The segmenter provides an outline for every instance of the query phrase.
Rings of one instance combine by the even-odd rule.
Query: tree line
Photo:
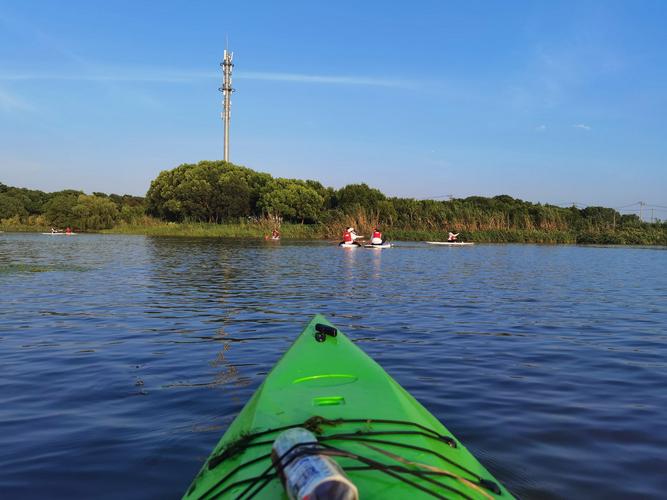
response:
[[[398,229],[441,230],[445,227],[470,230],[497,230],[501,229],[554,230],[636,227],[643,223],[635,214],[621,214],[612,208],[590,207],[582,209],[527,202],[504,195],[489,198],[476,196],[445,201],[423,200],[385,196],[381,191],[364,184],[351,184],[337,190],[313,180],[274,178],[269,174],[223,162],[204,161],[197,164],[184,164],[171,170],[161,172],[151,184],[146,197],[146,213],[170,221],[232,222],[244,217],[272,216],[290,222],[327,224],[341,219],[358,217],[375,224]]]
[[[317,224],[331,229],[327,234],[334,235],[346,224],[364,227],[379,225],[386,230],[404,231],[415,230],[436,232],[448,230],[463,231],[506,231],[511,230],[553,232],[560,231],[591,232],[633,230],[649,226],[633,214],[621,214],[614,209],[605,207],[569,208],[529,202],[503,195],[488,198],[476,196],[441,201],[391,197],[365,184],[351,184],[338,189],[323,186],[319,181],[281,178],[223,161],[202,161],[195,164],[183,164],[170,170],[162,171],[152,182],[145,197],[98,193],[88,195],[80,191],[68,190],[50,193],[0,185],[0,220],[33,225],[71,226],[81,230],[94,230],[110,228],[119,223],[136,224],[147,216],[170,222],[240,223],[263,218],[302,224]],[[665,233],[667,223],[650,224]]]
[[[82,231],[108,229],[120,222],[133,223],[145,215],[145,198],[137,196],[110,194],[95,192],[91,195],[75,190],[65,190],[49,193],[38,190],[13,187],[0,183],[0,220],[5,226],[52,227],[60,228],[71,227]]]

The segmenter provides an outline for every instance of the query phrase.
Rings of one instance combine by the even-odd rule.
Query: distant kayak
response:
[[[371,248],[380,249],[391,248],[393,245],[390,243],[385,243],[383,244],[378,244],[380,245],[372,244],[363,244],[364,248]]]
[[[456,246],[470,246],[475,244],[472,242],[461,242],[441,241],[426,241],[425,243],[433,245],[437,245]]]
[[[72,233],[58,232],[46,232],[40,234],[46,235],[50,235],[54,236],[59,235],[65,235],[67,236],[76,235],[79,233],[70,232]]]
[[[338,246],[345,248],[357,248],[361,247],[361,245],[357,243],[348,243],[340,242]]]
[[[358,491],[358,497],[364,500],[375,499],[419,500],[429,498],[480,500],[510,500],[514,498],[444,425],[393,379],[372,359],[321,315],[316,315],[271,371],[229,427],[185,493],[184,500],[235,499],[288,499],[279,475],[293,461],[301,460],[299,477],[304,483],[321,479],[307,457],[325,455],[335,460]],[[312,433],[313,440],[294,444],[295,455],[271,453],[274,443],[285,430],[303,427]],[[444,401],[455,395],[458,388],[444,380],[421,388],[421,391],[438,390]],[[358,498],[329,495],[316,498]],[[493,425],[488,425],[488,432],[494,432]]]

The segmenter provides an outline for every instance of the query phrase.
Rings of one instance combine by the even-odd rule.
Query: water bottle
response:
[[[277,437],[273,445],[272,458],[275,466],[281,470],[281,479],[288,495],[291,500],[358,500],[358,491],[356,487],[346,476],[338,464],[329,457],[319,454],[306,454],[298,456],[304,448],[317,449],[317,439],[314,434],[303,428],[293,428],[284,431]],[[301,446],[291,449],[297,444]]]

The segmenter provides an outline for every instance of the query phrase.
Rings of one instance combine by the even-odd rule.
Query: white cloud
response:
[[[587,131],[591,131],[591,127],[587,125],[583,124],[575,124],[571,127]]]
[[[54,73],[0,73],[0,81],[54,80],[81,81],[120,82],[187,83],[199,80],[220,79],[220,72],[206,71],[177,71],[152,68],[147,69],[133,68],[109,68],[104,71]],[[403,88],[416,87],[416,82],[391,78],[348,75],[318,75],[295,73],[258,72],[248,71],[239,71],[233,74],[236,79],[245,80],[278,81],[311,84],[349,85]]]
[[[175,83],[186,82],[198,79],[213,78],[218,76],[214,74],[196,73],[180,74],[154,71],[150,72],[131,70],[111,70],[103,72],[80,73],[70,72],[61,74],[55,73],[10,73],[0,74],[0,81],[82,81],[105,82],[142,82]]]
[[[539,132],[543,132],[546,131],[547,127],[545,124],[541,124],[534,129]]]
[[[374,86],[391,87],[412,87],[416,85],[416,82],[380,77],[357,76],[345,75],[338,76],[328,75],[314,75],[293,73],[253,72],[239,72],[237,77],[240,79],[257,80],[280,81],[303,83],[346,85]]]

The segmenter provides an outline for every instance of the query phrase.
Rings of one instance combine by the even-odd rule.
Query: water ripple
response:
[[[322,312],[370,354],[450,428],[513,492],[524,498],[662,498],[665,487],[667,432],[667,333],[667,252],[632,248],[494,245],[452,249],[405,243],[384,252],[344,251],[324,243],[283,243],[279,245],[225,240],[82,235],[67,239],[4,234],[0,238],[0,423],[0,489],[8,497],[41,495],[46,484],[52,498],[135,496],[139,498],[174,497],[183,491],[223,431],[312,314]]]

